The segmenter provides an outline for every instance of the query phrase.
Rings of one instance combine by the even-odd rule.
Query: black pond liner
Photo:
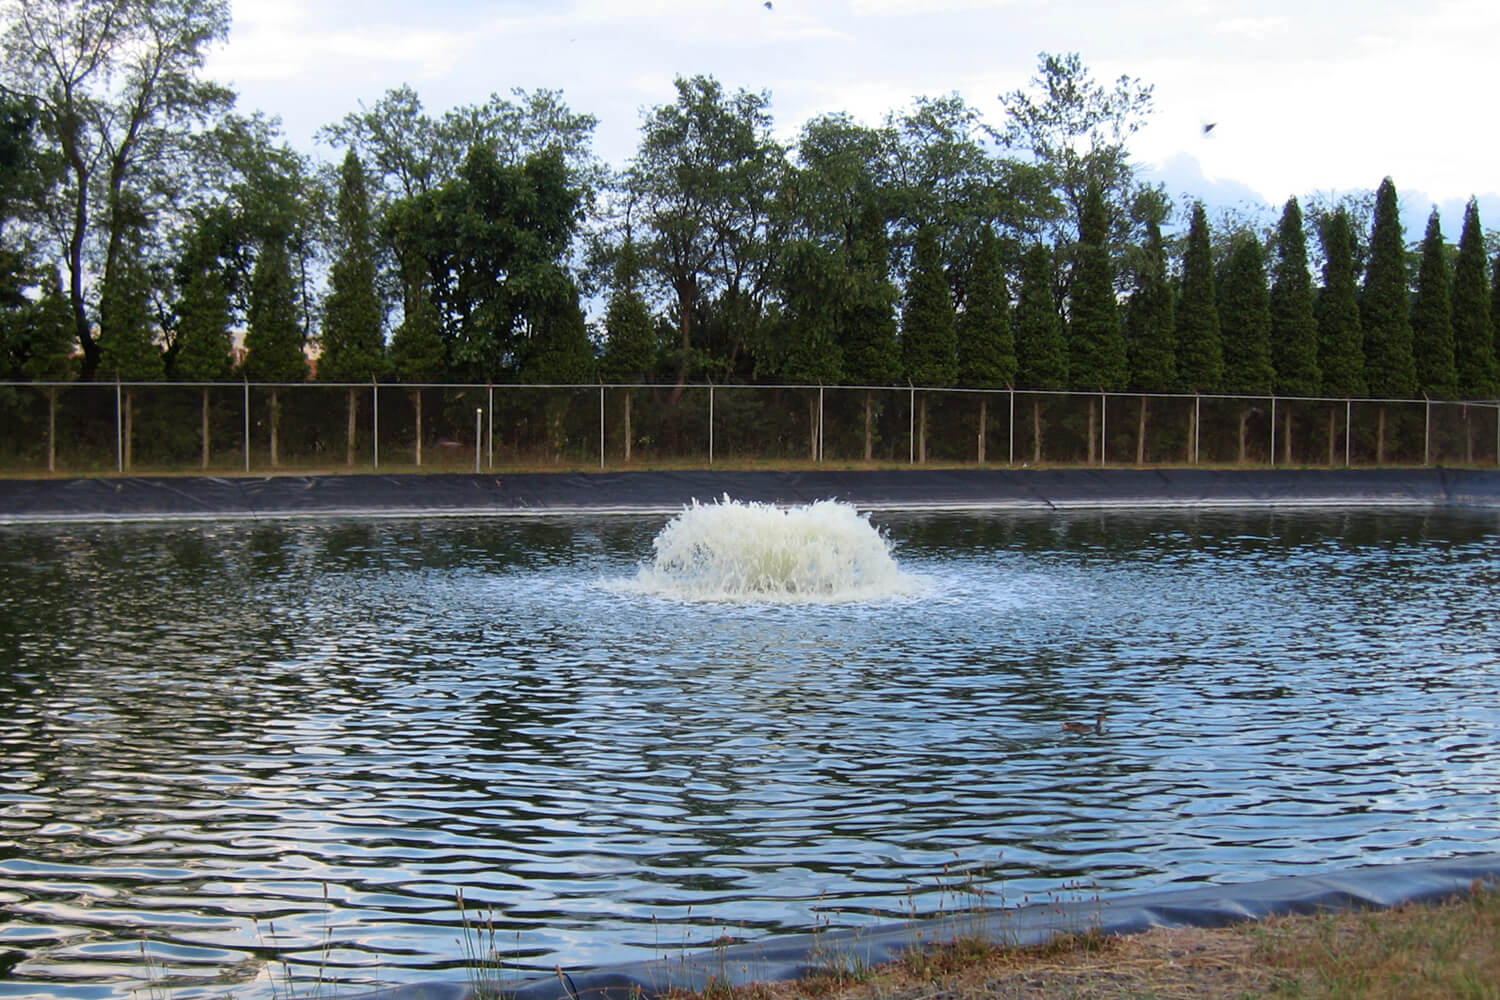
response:
[[[520,1000],[634,1000],[677,990],[700,992],[712,984],[737,985],[804,978],[821,970],[866,968],[899,959],[906,953],[964,936],[979,937],[1000,945],[1034,946],[1068,933],[1135,934],[1157,927],[1218,927],[1276,916],[1387,908],[1402,903],[1434,903],[1467,894],[1476,883],[1500,887],[1500,853],[1433,861],[1343,869],[1324,874],[1282,877],[1266,881],[1104,897],[1077,891],[1075,899],[1003,909],[985,909],[854,929],[780,937],[641,962],[582,970],[561,970],[549,976],[500,982],[505,995]],[[467,1000],[474,995],[469,983],[420,983],[361,994],[350,1000]]]
[[[1404,469],[1292,470],[1120,469],[1032,470],[998,469],[926,469],[859,471],[715,471],[489,474],[87,478],[52,480],[0,480],[0,524],[130,521],[375,517],[494,516],[588,513],[672,513],[694,501],[713,503],[726,495],[738,501],[788,505],[835,499],[868,510],[968,510],[1121,508],[1300,507],[1500,507],[1500,470]]]

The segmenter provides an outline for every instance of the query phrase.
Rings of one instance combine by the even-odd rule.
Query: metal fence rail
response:
[[[337,469],[478,471],[511,468],[790,464],[1107,465],[1365,466],[1500,465],[1500,400],[1451,401],[1174,394],[1089,393],[988,389],[870,386],[662,384],[526,385],[327,383],[0,382],[0,473],[104,474],[153,471],[290,472]]]

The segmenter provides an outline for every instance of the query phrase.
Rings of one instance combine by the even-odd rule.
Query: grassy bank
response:
[[[1439,905],[1408,904],[1391,909],[1281,918],[1214,929],[1157,929],[1144,934],[1119,937],[1080,934],[1034,948],[1005,948],[974,940],[963,940],[874,969],[833,971],[804,980],[709,991],[701,1000],[993,1000],[1166,1000],[1241,1000],[1245,998],[1368,998],[1398,1000],[1500,1000],[1500,889],[1476,887],[1469,894]]]

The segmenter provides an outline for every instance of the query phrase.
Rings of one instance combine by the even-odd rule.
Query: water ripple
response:
[[[271,997],[269,974],[369,984],[455,975],[464,928],[455,892],[493,916],[497,944],[526,969],[654,957],[730,933],[739,939],[989,902],[1099,894],[1178,883],[1256,879],[1344,863],[1391,861],[1496,849],[1500,683],[1497,522],[1493,514],[1319,513],[881,517],[903,572],[922,581],[921,595],[832,606],[691,604],[628,592],[662,519],[5,529],[0,565],[0,955],[0,996],[128,998],[155,976],[178,996]],[[1104,732],[1064,736],[1059,723],[1103,711]]]

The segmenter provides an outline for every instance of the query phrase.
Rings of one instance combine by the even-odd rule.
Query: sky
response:
[[[1409,240],[1416,241],[1433,205],[1440,207],[1446,238],[1456,242],[1465,201],[1476,194],[1487,229],[1500,227],[1500,132],[1488,124],[1492,46],[1500,31],[1500,5],[1491,0],[1259,0],[1139,0],[1131,5],[1087,0],[814,0],[355,0],[232,0],[231,40],[210,57],[208,75],[237,89],[241,108],[279,116],[292,145],[330,160],[342,153],[313,143],[316,129],[377,101],[389,88],[410,83],[433,114],[516,88],[561,90],[568,107],[598,117],[594,151],[613,166],[625,166],[635,149],[644,110],[673,100],[675,76],[714,75],[729,90],[769,91],[778,137],[789,142],[809,117],[840,110],[873,125],[918,97],[959,93],[997,129],[1005,125],[1000,95],[1025,87],[1036,72],[1038,53],[1078,53],[1097,81],[1131,76],[1154,87],[1155,110],[1130,147],[1145,177],[1162,182],[1181,205],[1199,197],[1212,206],[1267,206],[1273,220],[1286,198],[1371,191],[1388,175],[1398,187]]]

